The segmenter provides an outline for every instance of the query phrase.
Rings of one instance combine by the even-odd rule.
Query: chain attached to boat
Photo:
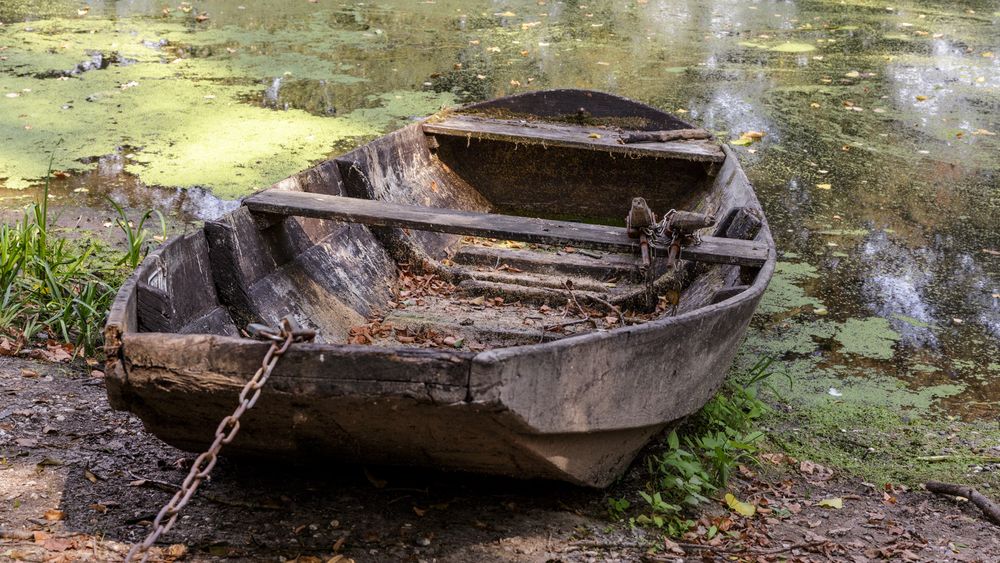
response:
[[[248,328],[251,335],[272,341],[270,347],[264,356],[260,367],[239,393],[239,403],[233,413],[222,419],[215,431],[215,439],[205,452],[197,457],[179,489],[167,504],[162,507],[152,523],[153,529],[141,543],[134,544],[126,556],[125,563],[133,561],[135,557],[141,555],[141,562],[147,561],[150,547],[174,525],[180,512],[192,497],[203,480],[208,478],[217,461],[222,446],[231,443],[239,431],[241,416],[255,405],[264,386],[281,356],[286,353],[293,343],[310,341],[316,336],[314,331],[300,329],[288,316],[281,320],[278,328],[252,323]]]

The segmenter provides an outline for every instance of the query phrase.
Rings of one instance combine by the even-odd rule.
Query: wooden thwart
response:
[[[628,237],[624,228],[494,214],[485,214],[441,208],[403,205],[369,200],[300,192],[268,190],[245,199],[244,203],[252,212],[284,216],[299,216],[359,223],[374,226],[405,228],[461,235],[467,235],[559,246],[570,246],[614,252],[639,253],[639,242]],[[703,236],[700,244],[682,247],[681,258],[686,260],[757,267],[764,263],[768,255],[767,244],[750,241]],[[652,243],[653,255],[666,256],[669,250],[665,240]]]
[[[622,144],[628,142],[620,137],[619,132],[607,128],[538,122],[522,122],[514,120],[493,119],[471,116],[454,116],[438,121],[429,121],[422,125],[425,133],[478,139],[503,141],[521,144],[528,144],[593,150],[709,162],[721,162],[726,158],[723,152],[715,142],[700,140],[683,140],[679,137],[672,138],[665,132],[661,132],[663,142],[657,142],[661,138],[647,135],[642,144]]]

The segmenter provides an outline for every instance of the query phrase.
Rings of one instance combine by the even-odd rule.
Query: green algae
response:
[[[785,42],[769,48],[770,51],[784,53],[802,53],[814,51],[816,47],[810,44],[795,42]]]
[[[930,479],[942,479],[965,474],[972,483],[999,484],[998,476],[989,473],[973,474],[969,471],[981,455],[1000,440],[1000,429],[943,417],[940,410],[941,401],[961,396],[967,386],[954,383],[943,377],[935,383],[915,388],[897,377],[868,369],[852,369],[842,365],[831,365],[821,358],[810,356],[781,361],[771,366],[782,376],[769,378],[770,400],[783,406],[770,412],[764,421],[771,441],[793,456],[825,464],[875,483],[902,483],[914,485]],[[736,367],[751,365],[758,356],[759,336],[754,336],[737,359]],[[944,461],[932,463],[920,460],[922,456],[942,456]],[[936,374],[939,370],[930,371],[914,366],[922,371]]]
[[[455,102],[453,94],[401,90],[369,98],[369,105],[330,119],[294,110],[278,111],[247,105],[240,100],[260,90],[257,84],[242,80],[258,71],[239,56],[221,61],[210,58],[172,58],[143,43],[143,37],[163,38],[166,24],[158,23],[146,29],[141,22],[79,22],[53,21],[0,27],[10,72],[0,74],[0,92],[18,95],[0,98],[1,115],[18,117],[0,119],[0,175],[6,188],[25,188],[44,176],[47,164],[45,156],[58,145],[53,167],[66,171],[80,171],[90,167],[80,159],[114,153],[124,146],[133,147],[125,169],[148,185],[181,186],[207,186],[220,197],[235,197],[269,185],[327,156],[338,142],[379,135],[414,115],[426,115]],[[71,69],[94,48],[129,58],[133,63],[84,72],[66,79],[36,78],[34,74]],[[324,76],[331,82],[351,83],[360,80],[333,73],[335,68],[298,60],[285,66],[288,59],[277,57],[275,61],[280,72],[298,76]],[[15,38],[29,39],[13,45]]]
[[[810,44],[790,41],[781,43],[776,45],[770,45],[755,41],[742,41],[737,44],[743,47],[747,47],[782,53],[804,53],[816,50],[816,46]]]
[[[983,464],[983,458],[1000,439],[1000,432],[995,428],[962,421],[932,420],[879,405],[855,405],[845,401],[832,401],[825,405],[812,407],[792,415],[775,413],[772,424],[790,425],[775,434],[774,438],[789,454],[834,467],[872,483],[899,483],[915,486],[930,480],[960,481],[995,487],[1000,481],[995,472],[981,472],[974,469]],[[941,460],[932,463],[928,458]]]
[[[752,339],[748,344],[755,352],[765,356],[780,358],[788,356],[810,354],[821,348],[823,341],[834,337],[838,329],[837,324],[831,321],[819,320],[821,321],[788,323],[772,326],[767,329],[765,337]]]
[[[894,314],[893,317],[895,319],[900,320],[914,327],[921,328],[930,328],[931,324],[909,316],[900,314]]]
[[[894,354],[894,347],[900,336],[891,328],[888,320],[880,317],[872,317],[863,319],[852,318],[847,320],[840,326],[835,338],[841,345],[840,352],[854,354],[868,358],[884,360],[891,359]]]
[[[779,262],[776,266],[773,276],[767,290],[758,307],[758,312],[762,314],[775,314],[808,307],[819,307],[821,304],[817,299],[807,296],[805,289],[800,285],[819,276],[815,267],[807,263]]]

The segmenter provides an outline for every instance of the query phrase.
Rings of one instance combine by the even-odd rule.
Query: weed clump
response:
[[[123,209],[112,202],[118,214],[117,224],[125,233],[128,248],[117,261],[107,259],[107,254],[98,242],[72,240],[56,235],[51,228],[48,204],[52,161],[40,201],[27,206],[21,220],[11,225],[0,224],[0,337],[5,335],[15,338],[18,350],[44,331],[51,339],[60,340],[89,355],[94,353],[102,337],[101,328],[118,287],[127,275],[148,252],[149,246],[143,225],[153,212],[147,212],[136,227],[129,221]],[[160,215],[161,227],[166,228]]]
[[[722,389],[698,412],[669,433],[661,451],[649,455],[645,460],[648,479],[644,490],[637,492],[645,504],[638,508],[640,515],[629,518],[629,524],[655,527],[674,537],[679,536],[696,524],[686,516],[689,512],[725,487],[734,470],[756,453],[764,434],[756,429],[756,422],[769,408],[758,397],[758,390],[774,373],[769,369],[773,359],[762,358],[747,373],[727,381]],[[627,516],[632,503],[623,498],[610,498],[609,512],[613,518],[620,520]]]

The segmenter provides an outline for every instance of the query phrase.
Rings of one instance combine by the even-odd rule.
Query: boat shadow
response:
[[[566,542],[607,527],[606,492],[553,481],[529,480],[399,467],[350,465],[328,460],[305,465],[248,459],[222,459],[159,545],[184,543],[195,560],[257,560],[313,556],[325,561],[338,553],[357,561],[393,561],[544,560],[565,555]],[[69,528],[124,542],[141,541],[157,511],[171,496],[195,456],[160,443],[159,453],[119,460],[114,476],[92,483],[83,471],[68,474],[61,502],[69,515]],[[110,507],[96,515],[94,503]]]

